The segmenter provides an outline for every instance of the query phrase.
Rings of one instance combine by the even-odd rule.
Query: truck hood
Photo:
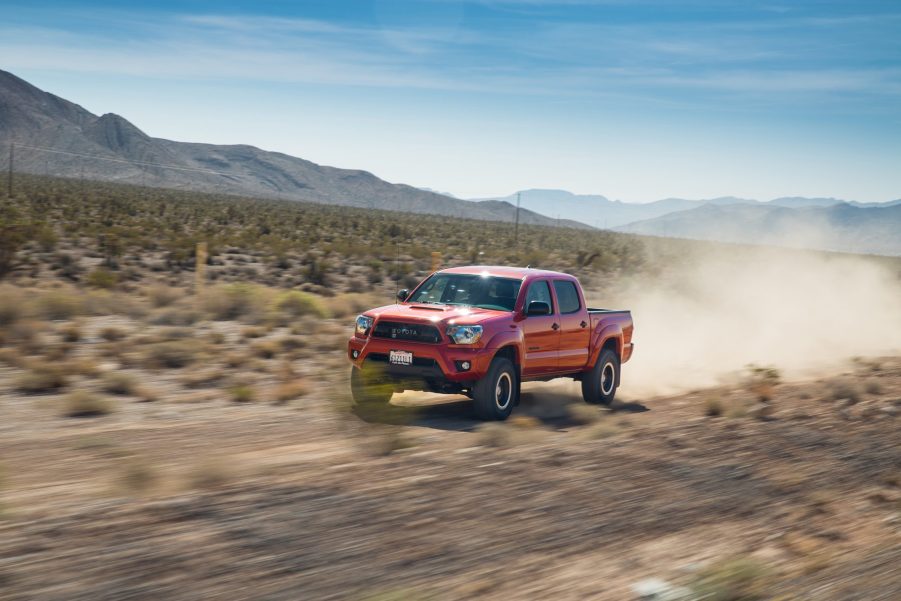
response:
[[[412,304],[396,304],[379,307],[365,312],[364,314],[378,319],[411,323],[435,323],[470,325],[477,324],[492,318],[511,314],[509,312],[471,307],[430,304],[410,303]]]

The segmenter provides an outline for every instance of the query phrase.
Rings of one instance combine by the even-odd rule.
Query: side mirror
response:
[[[403,289],[399,291],[398,290],[396,297],[399,303],[400,302],[405,302],[408,297],[410,293],[408,289]]]
[[[546,302],[542,301],[531,301],[528,306],[526,314],[527,316],[531,316],[550,315],[551,311],[550,305]]]

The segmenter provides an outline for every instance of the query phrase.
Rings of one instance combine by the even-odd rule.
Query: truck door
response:
[[[524,334],[525,348],[525,354],[523,360],[523,375],[532,376],[552,373],[557,371],[557,358],[560,335],[559,323],[548,280],[534,280],[529,285],[526,295],[524,309],[526,313],[525,319],[521,322]],[[551,309],[551,313],[547,315],[527,315],[528,307],[532,301],[546,302]]]
[[[557,303],[558,321],[560,328],[560,333],[558,359],[558,371],[566,372],[579,370],[585,367],[589,359],[590,329],[590,319],[575,283],[570,280],[553,280],[553,288]]]

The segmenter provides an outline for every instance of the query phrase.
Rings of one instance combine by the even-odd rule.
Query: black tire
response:
[[[385,405],[389,403],[393,393],[393,387],[390,382],[381,381],[375,377],[376,375],[370,369],[352,367],[351,376],[351,390],[354,403],[359,406]]]
[[[487,374],[475,384],[472,390],[472,395],[476,415],[482,420],[505,420],[511,413],[516,401],[519,391],[517,372],[515,366],[509,359],[502,357],[497,357],[491,363]]]
[[[592,404],[610,405],[614,399],[619,381],[620,362],[616,353],[609,349],[604,349],[600,354],[593,368],[582,377],[582,392],[585,402]]]

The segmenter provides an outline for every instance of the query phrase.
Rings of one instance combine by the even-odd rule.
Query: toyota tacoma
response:
[[[415,390],[466,395],[473,399],[475,411],[481,419],[505,420],[519,401],[520,383],[566,377],[580,381],[585,402],[608,405],[614,398],[621,376],[621,365],[629,360],[633,351],[633,322],[629,311],[588,308],[579,280],[570,274],[536,269],[488,266],[454,267],[433,273],[411,291],[398,291],[397,303],[372,309],[357,316],[353,335],[348,342],[348,358],[352,362],[351,393],[358,405],[388,403],[394,391]]]

